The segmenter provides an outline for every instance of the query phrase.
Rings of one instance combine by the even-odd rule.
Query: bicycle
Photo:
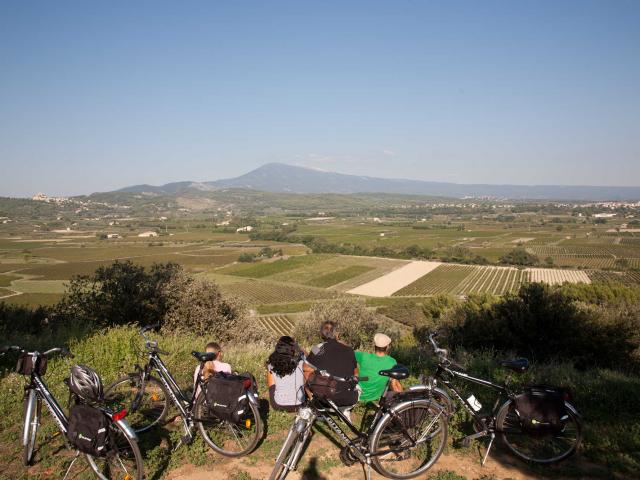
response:
[[[430,343],[439,359],[435,375],[431,382],[431,387],[436,387],[438,379],[472,417],[475,433],[467,436],[462,440],[463,446],[469,446],[473,440],[489,436],[490,440],[481,464],[485,463],[497,434],[512,453],[524,461],[541,464],[550,464],[566,459],[577,451],[582,439],[583,421],[575,406],[569,402],[570,396],[568,392],[547,386],[536,386],[551,393],[562,394],[567,417],[562,419],[563,426],[560,432],[547,431],[542,434],[528,431],[523,426],[519,413],[516,408],[516,399],[523,391],[514,392],[508,385],[512,375],[508,375],[503,384],[499,385],[490,381],[472,376],[465,372],[463,367],[448,358],[448,350],[439,347],[435,340],[436,332],[429,334]],[[473,395],[465,399],[452,382],[456,378],[495,390],[499,393],[489,415],[480,415],[481,407]],[[453,412],[453,404],[451,399],[442,388],[430,388],[431,395],[449,415]],[[522,373],[528,369],[530,363],[525,358],[509,361],[502,361],[499,365],[516,373]]]
[[[136,371],[117,380],[106,388],[105,396],[110,403],[127,407],[131,424],[137,433],[142,433],[162,424],[165,420],[171,403],[177,408],[182,424],[184,434],[176,447],[194,441],[196,428],[209,447],[220,454],[231,457],[243,456],[253,451],[262,437],[263,425],[259,412],[259,405],[254,386],[246,390],[248,410],[239,423],[218,419],[209,414],[209,407],[206,400],[207,383],[200,376],[205,363],[215,359],[215,353],[191,352],[200,363],[196,384],[190,397],[180,388],[162,360],[161,356],[170,354],[158,348],[158,343],[148,338],[146,332],[157,329],[158,325],[149,325],[142,328],[139,333],[143,337],[147,361],[144,367],[136,365]]]
[[[355,426],[331,399],[313,396],[302,404],[277,458],[269,480],[283,480],[291,470],[295,470],[316,421],[325,422],[337,436],[342,447],[340,454],[341,461],[348,466],[358,462],[365,468],[366,478],[370,479],[371,467],[384,476],[395,479],[409,479],[422,474],[434,464],[442,453],[447,437],[447,418],[440,406],[426,397],[423,390],[407,392],[406,396],[396,401],[380,401],[370,424],[367,428]],[[347,379],[333,375],[312,365],[303,355],[301,359],[318,374],[354,388],[358,381],[367,381],[366,377]],[[409,373],[406,367],[398,365],[391,369],[380,371],[380,375],[399,380],[407,378]],[[337,417],[353,433],[353,437],[348,436],[333,417]],[[383,397],[387,394],[389,386],[387,382]]]
[[[75,450],[66,438],[69,423],[66,415],[42,378],[46,371],[46,360],[51,354],[58,353],[67,358],[73,358],[72,354],[64,348],[56,347],[41,353],[37,351],[29,352],[18,346],[5,346],[0,349],[0,357],[13,350],[30,357],[31,365],[28,373],[21,368],[21,361],[19,360],[18,369],[29,378],[24,387],[24,413],[22,434],[23,456],[23,463],[27,466],[31,465],[34,458],[36,442],[42,411],[42,403],[47,407],[60,433],[64,436],[66,447],[71,450]],[[103,456],[95,456],[84,454],[93,473],[102,480],[116,479],[127,480],[142,480],[144,474],[142,457],[138,448],[136,434],[125,420],[126,410],[115,412],[101,405],[96,406],[111,420],[110,427],[115,441],[109,445],[109,449]],[[81,452],[77,449],[75,456],[68,468],[64,478],[66,478]]]

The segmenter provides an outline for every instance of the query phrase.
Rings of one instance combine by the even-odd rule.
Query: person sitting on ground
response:
[[[282,336],[277,342],[274,350],[268,358],[267,369],[267,383],[269,390],[270,405],[275,410],[294,412],[304,401],[305,397],[304,384],[303,362],[300,355],[301,351],[294,339],[289,336]]]
[[[399,381],[383,376],[379,375],[379,371],[389,369],[397,364],[396,360],[387,354],[391,343],[391,338],[383,333],[377,333],[374,337],[374,353],[359,351],[355,351],[355,356],[359,369],[359,374],[363,377],[368,377],[368,381],[360,381],[359,384],[362,390],[359,400],[364,403],[378,401],[383,394],[388,380],[391,391],[398,392],[402,392],[402,386]]]
[[[313,347],[307,359],[312,364],[319,369],[327,371],[330,374],[345,378],[349,378],[358,375],[358,369],[353,349],[345,344],[338,341],[339,337],[338,327],[336,323],[330,320],[322,323],[320,330],[320,335],[323,342]],[[349,417],[348,410],[356,404],[358,400],[358,390],[350,388],[343,383],[339,383],[338,388],[333,400],[338,407],[349,407],[342,411]],[[305,378],[307,381],[314,371],[310,366],[305,364],[304,366]]]
[[[205,362],[201,372],[201,377],[203,381],[207,381],[213,374],[220,372],[228,374],[232,374],[232,370],[230,364],[221,361],[223,353],[220,345],[215,342],[209,342],[205,348],[205,353],[215,353],[216,355],[214,360]],[[200,371],[200,365],[198,365],[195,370],[194,375],[194,388],[198,388],[198,392],[199,394],[198,381],[198,375]]]

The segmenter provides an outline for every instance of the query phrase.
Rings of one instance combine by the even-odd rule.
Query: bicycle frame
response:
[[[32,373],[29,385],[25,386],[25,398],[28,397],[27,411],[24,419],[31,418],[31,414],[34,408],[37,408],[37,400],[40,399],[45,405],[51,414],[57,426],[61,433],[66,434],[68,427],[68,420],[62,409],[42,378],[36,372]],[[23,444],[27,444],[27,432],[23,432]]]
[[[439,364],[435,374],[435,378],[439,379],[461,404],[474,419],[482,425],[483,423],[481,415],[473,409],[472,405],[466,400],[452,382],[452,378],[460,378],[465,381],[483,386],[498,391],[498,396],[492,408],[491,413],[494,418],[501,404],[501,400],[505,398],[512,398],[513,396],[507,385],[499,385],[487,380],[472,376],[462,371],[453,369],[453,368]]]
[[[138,396],[134,401],[133,409],[135,409],[143,394],[144,390],[144,384],[150,376],[152,371],[156,372],[160,381],[164,386],[169,394],[171,400],[178,410],[183,422],[183,426],[187,435],[192,435],[192,431],[194,426],[191,411],[195,402],[197,388],[195,388],[191,400],[187,399],[184,393],[177,383],[174,377],[173,377],[157,352],[151,351],[148,356],[148,361],[143,369],[139,367],[143,371],[142,380],[142,387]],[[198,387],[203,388],[203,383],[198,376]]]

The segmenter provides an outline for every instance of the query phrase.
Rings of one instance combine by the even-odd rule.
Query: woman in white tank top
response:
[[[267,365],[267,383],[269,387],[270,401],[271,407],[276,410],[290,411],[295,412],[300,404],[302,404],[305,398],[303,368],[303,363],[300,359],[300,350],[294,339],[288,336],[283,336],[278,341],[274,351],[269,357]]]

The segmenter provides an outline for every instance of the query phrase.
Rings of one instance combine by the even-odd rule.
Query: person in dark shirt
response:
[[[354,350],[350,347],[338,341],[338,334],[336,322],[331,321],[324,321],[321,327],[320,334],[323,342],[313,347],[307,358],[309,362],[319,369],[324,370],[333,375],[345,378],[349,378],[353,376],[357,376],[358,370]],[[350,389],[345,385],[340,388],[333,399],[336,404],[341,407],[352,407],[358,400],[358,391],[354,389]],[[306,381],[313,372],[313,369],[305,364],[304,369]]]

